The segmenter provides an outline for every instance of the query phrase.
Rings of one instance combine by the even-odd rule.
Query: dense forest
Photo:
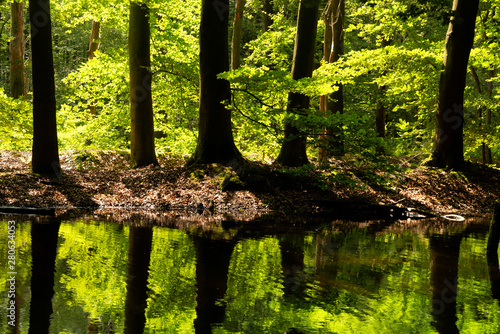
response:
[[[498,0],[481,1],[407,0],[316,0],[208,1],[147,1],[141,2],[69,0],[26,2],[2,1],[0,5],[1,68],[0,125],[1,150],[33,150],[32,167],[34,171],[47,172],[58,168],[57,150],[131,150],[132,167],[157,164],[156,154],[191,157],[190,162],[227,162],[241,157],[292,166],[321,162],[325,166],[331,157],[352,154],[366,157],[431,155],[429,164],[442,167],[460,168],[467,159],[492,164],[500,144],[498,114],[500,99],[498,87],[500,13]]]

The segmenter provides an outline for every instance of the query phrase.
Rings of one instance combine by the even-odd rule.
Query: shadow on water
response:
[[[89,219],[61,222],[53,218],[28,224],[20,222],[16,242],[19,263],[31,263],[30,273],[20,273],[16,285],[16,300],[31,301],[16,304],[16,326],[5,324],[5,312],[1,311],[0,329],[7,333],[161,333],[305,333],[414,332],[461,333],[474,326],[493,334],[500,326],[500,272],[496,247],[488,246],[488,256],[485,251],[488,232],[488,218],[452,224],[441,219],[414,221],[379,221],[369,222],[325,221],[320,224],[288,225],[267,224],[263,221],[243,223],[221,222],[209,228],[194,225],[176,229],[138,222],[128,224],[112,223]],[[0,252],[6,253],[6,242],[0,233]],[[476,313],[485,308],[491,317]],[[29,239],[25,234],[25,226],[30,227]],[[489,272],[489,278],[481,272]]]

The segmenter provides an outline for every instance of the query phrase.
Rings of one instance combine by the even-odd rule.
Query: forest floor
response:
[[[251,215],[260,212],[286,212],[290,213],[347,217],[363,213],[360,207],[382,206],[406,208],[410,207],[439,215],[446,214],[476,215],[491,212],[496,201],[500,199],[500,169],[469,162],[464,171],[456,172],[421,166],[418,157],[408,158],[383,158],[375,161],[353,156],[333,161],[329,171],[303,168],[286,171],[282,167],[256,162],[241,164],[235,163],[230,167],[216,165],[184,167],[185,160],[180,158],[159,157],[160,167],[149,166],[137,169],[129,169],[128,154],[106,151],[61,152],[62,173],[57,177],[44,177],[30,172],[30,152],[0,151],[0,207],[54,207],[62,210],[78,208],[143,210],[149,212],[184,212],[192,214],[212,215],[231,214]]]

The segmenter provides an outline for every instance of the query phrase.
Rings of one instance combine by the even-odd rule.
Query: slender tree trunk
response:
[[[483,142],[482,145],[483,164],[493,164],[491,149],[488,144],[489,143]],[[488,82],[486,83],[487,95],[489,99],[491,99],[493,94],[493,84],[492,80],[495,74],[495,70],[492,70],[488,71]],[[485,121],[485,125],[489,132],[489,129],[491,125],[491,121],[492,113],[490,108],[486,108]]]
[[[88,57],[89,59],[93,59],[96,51],[99,49],[100,43],[100,22],[97,21],[93,21],[92,24],[91,33],[88,52]]]
[[[99,48],[100,44],[100,22],[96,21],[93,21],[92,24],[91,33],[88,52],[88,58],[89,60],[93,59],[95,55],[95,50],[96,52]],[[94,115],[96,114],[96,107],[95,105],[91,105],[88,107],[91,114]]]
[[[329,0],[324,11],[323,19],[325,25],[323,58],[328,63],[336,62],[344,52],[344,28],[345,6],[345,0]],[[321,143],[319,149],[319,159],[324,162],[332,155],[344,155],[344,144],[341,126],[326,128],[324,132],[321,136]],[[337,82],[338,90],[329,95],[320,97],[320,111],[326,113],[329,111],[333,114],[343,114],[344,109],[343,102],[343,85]]]
[[[216,78],[218,74],[229,70],[228,30],[229,0],[202,0],[200,31],[200,93],[199,116],[199,131],[196,150],[187,164],[200,163],[227,163],[235,159],[240,159],[241,155],[234,143],[232,132],[231,113],[225,105],[230,99],[230,86],[229,81]]]
[[[378,85],[378,92],[377,96],[375,116],[376,116],[376,128],[377,136],[381,138],[385,138],[386,134],[387,111],[384,100],[387,89],[387,85]],[[385,48],[391,44],[391,40],[384,38],[381,43],[381,48]],[[376,150],[378,154],[385,154],[385,148],[382,146],[377,146]],[[385,76],[387,72],[383,71],[380,75]]]
[[[435,118],[436,124],[431,160],[427,164],[438,167],[447,167],[457,169],[462,168],[464,164],[463,147],[463,129],[464,117],[463,108],[465,83],[468,61],[474,38],[476,18],[479,0],[453,0],[453,15],[450,22],[445,43],[444,70],[441,74],[439,88],[437,110]]]
[[[130,8],[129,35],[129,61],[131,117],[131,167],[134,168],[146,166],[151,164],[158,165],[155,152],[154,139],[154,125],[152,101],[151,88],[152,75],[150,69],[150,39],[149,10],[146,4],[130,1]]]
[[[235,0],[235,12],[233,30],[232,40],[231,57],[231,69],[234,70],[240,67],[241,46],[242,28],[244,7],[246,3],[246,0]]]
[[[263,7],[263,30],[264,32],[268,31],[273,22],[272,16],[273,12],[273,7],[272,0],[264,0]]]
[[[299,6],[299,10],[292,68],[292,78],[295,80],[311,76],[313,68],[319,6],[319,1],[315,0],[302,0]],[[306,148],[306,136],[301,130],[291,123],[289,119],[285,118],[285,128],[284,141],[282,145],[280,153],[276,161],[282,165],[291,167],[300,166],[308,163]],[[291,115],[295,114],[299,115],[304,114],[304,109],[308,109],[310,100],[308,96],[297,93],[289,93],[288,100],[287,114]]]
[[[54,74],[51,31],[50,0],[29,0],[29,12],[31,31],[32,65],[33,95],[33,138],[32,161],[32,172],[42,174],[52,174],[59,175],[60,171],[60,164],[58,154],[58,149],[56,115],[55,85]]]
[[[11,3],[11,37],[13,38],[10,43],[11,60],[10,61],[10,95],[14,98],[23,97],[27,95],[24,77],[24,36],[23,32],[24,28],[23,3],[15,1]]]

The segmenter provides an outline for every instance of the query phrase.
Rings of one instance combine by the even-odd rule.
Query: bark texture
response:
[[[464,116],[463,107],[467,68],[469,56],[473,43],[475,31],[475,24],[479,0],[453,0],[453,13],[450,21],[445,43],[444,69],[440,77],[437,110],[435,118],[436,125],[431,159],[428,164],[437,167],[447,167],[459,170],[464,165],[463,148],[463,130]]]
[[[196,150],[187,164],[200,163],[228,163],[232,160],[241,158],[241,154],[235,146],[232,133],[231,112],[224,106],[230,99],[230,85],[228,81],[216,78],[218,74],[229,70],[228,24],[229,8],[229,0],[202,0],[200,31],[200,93],[199,116],[199,130]]]
[[[24,57],[24,36],[23,29],[24,31],[23,12],[23,3],[15,1],[11,3],[11,35],[12,39],[10,43],[10,51],[11,55],[10,64],[10,93],[11,97],[16,98],[26,96],[25,78]]]
[[[319,2],[315,0],[302,0],[299,6],[299,10],[292,68],[292,79],[297,80],[306,77],[310,77],[312,74],[316,41],[316,37],[319,6]],[[277,158],[276,162],[286,166],[294,167],[303,165],[308,163],[306,148],[306,137],[304,133],[292,123],[289,119],[285,119],[284,130],[285,130],[284,139],[279,156]],[[288,100],[287,114],[290,115],[296,114],[300,115],[305,113],[304,109],[308,109],[310,100],[308,96],[298,93],[289,93]]]
[[[57,128],[56,121],[56,111],[55,88],[51,31],[50,0],[29,0],[29,12],[31,31],[32,63],[33,99],[33,138],[32,161],[32,172],[42,174],[52,174],[59,175],[60,171],[60,165],[58,153]]]
[[[150,69],[150,39],[149,10],[145,3],[130,2],[129,40],[129,62],[130,92],[131,138],[131,167],[134,168],[146,166],[151,164],[158,165],[155,152],[154,139],[154,125],[152,101],[151,88],[152,75]]]

